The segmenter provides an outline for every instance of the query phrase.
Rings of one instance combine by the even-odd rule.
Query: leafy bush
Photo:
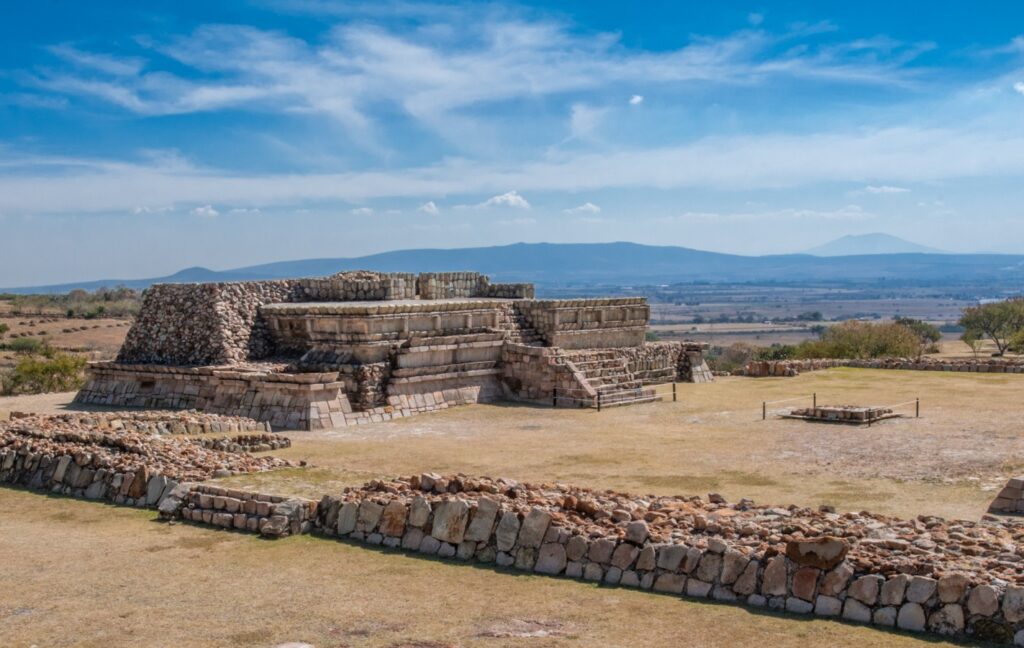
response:
[[[40,353],[44,351],[45,345],[41,340],[29,337],[15,338],[3,346],[8,350],[20,353]]]
[[[820,339],[804,341],[796,348],[795,355],[801,358],[844,358],[857,359],[887,357],[915,357],[919,355],[922,344],[917,333],[909,327],[894,323],[875,323],[856,321],[847,321],[832,326],[822,333]]]
[[[793,345],[787,345],[775,343],[768,347],[762,348],[757,351],[755,356],[757,360],[764,361],[775,361],[789,359],[796,357],[797,351],[797,347]]]
[[[0,323],[0,338],[10,330],[8,325],[5,323]]]
[[[36,394],[49,392],[74,390],[81,386],[84,378],[83,373],[86,362],[85,357],[57,351],[47,348],[45,353],[28,355],[19,359],[15,367],[0,376],[0,392],[10,395],[19,394]]]
[[[735,343],[727,347],[712,347],[705,357],[709,366],[713,371],[732,372],[746,365],[754,356],[757,351],[753,346],[743,343]]]

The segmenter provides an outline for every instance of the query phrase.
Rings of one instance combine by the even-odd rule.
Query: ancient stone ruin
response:
[[[990,505],[989,511],[994,513],[1011,514],[1019,515],[1024,514],[1024,477],[1014,477],[1009,480]]]
[[[145,293],[141,310],[115,362],[92,363],[76,402],[97,405],[196,410],[247,417],[290,429],[320,429],[396,418],[462,404],[502,400],[541,401],[569,407],[624,404],[654,400],[653,384],[676,381],[704,382],[711,379],[701,345],[681,342],[647,343],[645,337],[650,311],[644,298],[616,298],[536,300],[532,284],[495,284],[479,273],[379,273],[359,271],[318,278],[228,283],[155,285]]]
[[[858,424],[865,424],[899,416],[892,409],[884,407],[842,405],[838,406],[816,406],[808,408],[796,408],[783,415],[784,418],[790,418],[821,422],[828,422]]]

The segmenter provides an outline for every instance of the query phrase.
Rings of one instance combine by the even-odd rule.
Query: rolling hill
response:
[[[401,250],[354,258],[330,258],[284,261],[219,271],[196,267],[163,277],[130,280],[112,279],[73,282],[59,285],[5,288],[0,291],[19,293],[45,292],[58,293],[78,288],[91,289],[121,285],[138,288],[165,282],[229,281],[328,275],[343,270],[361,269],[392,272],[476,270],[489,275],[496,281],[531,281],[541,286],[692,282],[788,282],[893,280],[902,282],[983,281],[1018,284],[1024,280],[1024,256],[991,254],[882,254],[824,257],[801,254],[742,256],[668,246],[655,246],[621,242],[584,244],[520,243],[511,245],[473,248]]]
[[[933,254],[943,254],[944,251],[924,246],[898,237],[883,233],[870,233],[861,235],[847,235],[824,244],[804,251],[804,254],[827,257],[832,256],[842,256],[888,254],[910,254],[914,253]]]

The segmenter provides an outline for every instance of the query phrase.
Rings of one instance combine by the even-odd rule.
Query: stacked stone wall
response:
[[[363,301],[413,299],[417,296],[417,279],[414,273],[382,273],[367,271],[346,271],[328,277],[308,278],[298,280],[304,292],[304,299],[311,301]]]
[[[178,517],[191,522],[242,531],[256,532],[269,537],[282,537],[310,532],[316,514],[317,502],[300,498],[290,498],[202,484],[189,486],[187,491],[179,494],[176,501],[165,502],[161,509],[161,517],[172,519]]]
[[[431,272],[429,273],[420,273],[417,279],[417,292],[421,299],[439,299],[464,298],[480,296],[489,282],[486,277],[476,272]]]
[[[804,372],[838,367],[922,371],[965,372],[978,373],[1024,373],[1024,360],[1012,359],[943,359],[923,358],[919,359],[899,358],[880,358],[878,359],[817,359],[766,361],[752,361],[735,374],[751,377],[792,377]]]
[[[558,300],[528,300],[516,303],[516,308],[528,322],[542,337],[548,346],[570,349],[640,347],[644,343],[650,310],[645,298],[601,298],[597,299]]]
[[[98,430],[108,430],[160,435],[196,435],[216,433],[259,432],[271,432],[269,424],[240,416],[230,416],[190,410],[177,412],[155,411],[92,412],[66,412],[48,415],[48,419],[55,424],[66,424],[92,428]],[[10,414],[11,419],[30,419],[39,415],[15,411]]]

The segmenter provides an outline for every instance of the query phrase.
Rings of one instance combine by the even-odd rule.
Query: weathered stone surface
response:
[[[746,567],[750,559],[744,554],[734,549],[728,549],[723,556],[723,564],[720,582],[724,584],[734,584]]]
[[[567,556],[570,561],[579,561],[585,556],[586,556],[589,549],[589,544],[583,536],[575,535],[569,539],[566,546]]]
[[[356,527],[358,531],[369,533],[375,530],[383,513],[384,507],[377,503],[367,500],[365,500],[360,503],[358,511],[357,523]]]
[[[448,500],[437,503],[434,507],[434,514],[431,535],[439,540],[453,544],[457,544],[463,541],[469,514],[469,504],[463,500]]]
[[[1006,587],[1003,596],[1003,601],[1002,608],[1003,614],[1007,621],[1014,623],[1024,620],[1024,587],[1011,585]]]
[[[530,547],[535,548],[540,546],[550,523],[552,518],[551,514],[542,508],[534,506],[524,519],[518,537],[518,545],[525,547]]]
[[[895,627],[897,618],[897,608],[892,606],[887,606],[875,610],[872,616],[872,622],[876,625],[888,627]]]
[[[754,595],[757,588],[757,574],[759,567],[759,562],[755,560],[751,560],[747,565],[742,573],[733,585],[732,589],[738,594],[743,595]]]
[[[938,580],[937,589],[940,601],[944,603],[952,603],[959,602],[964,595],[969,584],[969,580],[964,574],[951,574],[942,577]]]
[[[339,535],[347,535],[355,531],[358,517],[358,504],[354,502],[346,502],[341,507],[338,514],[337,531]]]
[[[636,561],[635,568],[636,570],[647,571],[655,569],[656,565],[656,551],[653,545],[646,545],[640,551]]]
[[[928,621],[928,628],[933,632],[943,635],[955,635],[961,633],[964,629],[964,616],[962,607],[954,603],[947,603],[929,616]]]
[[[936,590],[937,583],[935,579],[922,576],[913,576],[907,587],[906,594],[906,598],[909,602],[916,603],[924,603],[929,600]]]
[[[782,556],[777,556],[772,558],[768,561],[764,570],[761,591],[762,595],[767,596],[785,596],[787,593],[787,574],[785,560]]]
[[[825,574],[820,585],[819,590],[822,595],[832,597],[836,596],[845,590],[850,579],[854,572],[852,567],[848,562],[843,562]]]
[[[501,517],[496,532],[497,549],[500,551],[506,552],[511,550],[515,545],[519,533],[520,523],[518,516],[515,512],[507,511]]]
[[[410,507],[410,512],[408,522],[410,526],[421,528],[426,524],[432,511],[430,504],[423,496],[417,494],[414,498]]]
[[[900,607],[897,617],[897,625],[900,629],[917,632],[925,630],[926,619],[924,611],[920,604],[913,602],[908,602]]]
[[[686,577],[680,574],[665,573],[657,577],[653,586],[654,591],[669,593],[682,593],[686,582]]]
[[[634,545],[627,543],[621,543],[613,553],[611,560],[611,565],[622,570],[629,569],[641,551]]]
[[[686,582],[685,591],[687,596],[698,598],[706,598],[712,590],[712,583],[701,580],[697,578],[689,577]]]
[[[840,563],[845,557],[849,549],[848,543],[844,539],[828,536],[817,538],[791,541],[786,543],[786,555],[797,564],[826,570],[831,569]]]
[[[849,587],[847,591],[849,596],[856,599],[869,606],[873,606],[877,601],[881,583],[884,582],[884,578],[877,575],[867,575],[856,579]]]
[[[561,573],[565,568],[567,561],[565,546],[559,543],[545,543],[540,547],[535,567],[535,572],[552,575]]]
[[[386,505],[380,519],[379,527],[379,531],[383,536],[398,537],[403,536],[405,532],[407,513],[406,505],[397,500],[393,500]]]
[[[626,540],[634,544],[639,545],[643,544],[647,539],[649,535],[648,526],[643,520],[636,520],[627,524],[626,529]]]
[[[683,545],[665,545],[658,548],[657,553],[657,567],[672,572],[678,570],[681,563],[687,552],[687,547]]]
[[[861,602],[852,598],[847,598],[843,607],[843,618],[852,621],[863,623],[870,623],[872,618],[872,612],[870,608]]]
[[[796,597],[808,601],[813,601],[816,594],[816,586],[820,570],[812,567],[802,567],[794,572],[792,580],[792,594]]]
[[[818,595],[815,601],[814,613],[819,616],[834,617],[840,615],[842,610],[842,602],[837,598],[830,596]]]
[[[910,577],[905,574],[899,574],[890,578],[881,586],[880,599],[881,604],[891,606],[900,606],[904,601],[906,589],[910,581]]]
[[[794,597],[786,598],[785,605],[785,610],[788,612],[798,614],[810,614],[813,610],[813,604],[807,601]]]
[[[496,520],[499,509],[499,505],[493,500],[486,497],[482,497],[477,502],[477,508],[467,529],[464,538],[469,541],[481,542],[489,539]]]
[[[999,609],[999,595],[997,590],[990,585],[980,585],[971,589],[967,604],[969,612],[974,615],[993,616]]]
[[[721,555],[708,552],[702,557],[694,575],[699,580],[709,583],[716,581],[721,570],[722,559]]]
[[[587,557],[590,561],[602,564],[609,564],[616,545],[612,540],[605,538],[600,538],[590,542],[589,551]]]
[[[586,564],[583,574],[583,578],[588,581],[600,581],[603,579],[604,571],[600,565],[596,563],[591,562]]]

